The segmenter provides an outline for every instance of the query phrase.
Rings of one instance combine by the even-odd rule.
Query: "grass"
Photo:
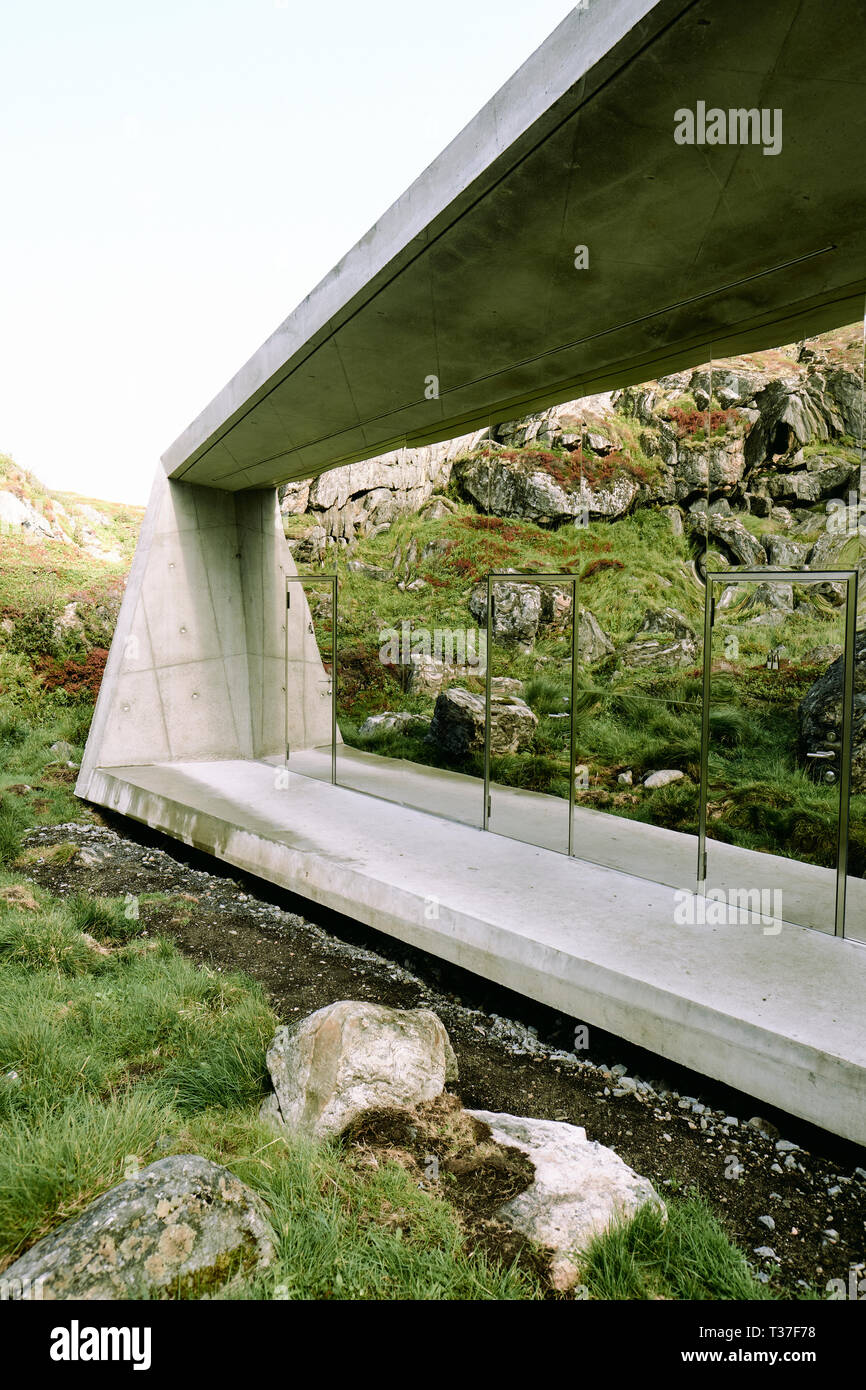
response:
[[[419,1189],[397,1164],[358,1170],[342,1145],[312,1146],[276,1135],[259,1120],[258,1109],[266,1090],[265,1051],[277,1022],[260,989],[249,978],[197,968],[164,939],[148,936],[148,908],[163,901],[159,895],[139,895],[139,918],[128,918],[124,899],[73,894],[61,900],[27,883],[19,866],[23,831],[51,812],[33,810],[40,795],[6,793],[0,802],[0,826],[9,825],[6,860],[0,867],[0,1271],[39,1239],[136,1169],[174,1153],[199,1153],[232,1169],[264,1198],[271,1215],[277,1260],[265,1274],[243,1276],[221,1293],[193,1282],[173,1291],[175,1297],[215,1296],[247,1299],[428,1300],[538,1300],[547,1291],[525,1267],[505,1268],[474,1248],[454,1210],[441,1198]],[[88,712],[47,701],[30,709],[25,720],[0,698],[0,737],[10,777],[41,792],[40,780],[50,768],[50,743],[59,736],[80,739]],[[667,1256],[669,1284],[708,1297],[767,1296],[761,1286],[736,1285],[725,1271],[744,1261],[717,1228],[718,1269],[684,1242]],[[618,1230],[603,1238],[605,1285],[599,1255],[586,1278],[590,1297],[631,1296],[628,1271],[640,1259],[646,1237],[642,1215],[624,1237]],[[66,783],[60,789],[66,820],[83,816]],[[555,700],[559,687],[539,684],[537,698]],[[672,1201],[670,1229],[676,1229],[677,1199]],[[60,848],[75,852],[72,839]]]
[[[219,1296],[255,1299],[423,1300],[521,1300],[545,1297],[545,1288],[525,1269],[505,1268],[472,1248],[457,1216],[445,1201],[415,1186],[405,1170],[392,1162],[371,1170],[354,1166],[351,1152],[336,1144],[316,1146],[277,1135],[257,1118],[265,1087],[264,1052],[276,1021],[257,985],[240,975],[216,974],[186,961],[168,941],[141,936],[118,947],[111,935],[119,902],[87,917],[87,926],[109,947],[106,955],[84,940],[80,901],[58,902],[42,892],[39,913],[0,906],[0,1268],[137,1168],[174,1153],[199,1153],[227,1166],[263,1197],[271,1214],[276,1263],[264,1274],[246,1277]],[[767,1298],[709,1210],[674,1198],[665,1228],[646,1212],[592,1244],[583,1278],[590,1297]],[[176,1292],[195,1298],[195,1285]]]
[[[647,1205],[630,1221],[610,1230],[590,1244],[581,1280],[591,1298],[619,1300],[754,1300],[774,1297],[768,1286],[755,1280],[741,1251],[732,1246],[708,1205],[697,1195],[669,1201],[668,1220],[664,1222],[657,1208]]]

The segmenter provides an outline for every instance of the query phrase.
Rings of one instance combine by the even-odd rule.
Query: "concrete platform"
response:
[[[698,926],[676,922],[676,889],[292,773],[280,779],[266,761],[231,760],[96,768],[91,775],[90,799],[365,924],[714,1078],[856,1142],[866,1145],[866,951],[859,945],[794,925],[766,935],[760,925]]]
[[[745,889],[760,892],[782,922],[833,934],[835,921],[836,870],[783,856],[750,850],[709,838],[707,845],[707,889],[730,895]],[[577,805],[574,814],[574,854],[578,859],[693,893],[697,887],[698,836]],[[483,806],[483,781],[477,777],[388,757],[340,744],[337,751],[337,782],[344,787],[481,829]],[[489,829],[498,834],[561,853],[568,853],[568,803],[560,797],[492,784]],[[846,936],[866,943],[866,880],[848,876]],[[289,767],[299,774],[331,782],[331,751],[330,747],[297,749],[291,756]],[[282,759],[267,759],[275,766],[282,766]]]

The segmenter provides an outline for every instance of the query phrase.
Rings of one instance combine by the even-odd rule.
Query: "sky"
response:
[[[364,0],[75,0],[0,0],[0,448],[54,489],[115,501],[144,503],[161,454],[264,340],[451,140],[573,7],[559,0]]]

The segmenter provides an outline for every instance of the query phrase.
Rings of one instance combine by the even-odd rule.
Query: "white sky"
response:
[[[279,323],[446,145],[571,9],[563,0],[319,0],[0,0],[0,447],[51,487],[112,500],[144,502],[160,455]]]

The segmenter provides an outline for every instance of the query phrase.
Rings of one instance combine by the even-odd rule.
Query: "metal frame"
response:
[[[714,584],[779,582],[806,585],[829,582],[846,584],[845,636],[843,650],[844,663],[837,847],[837,869],[834,936],[844,937],[847,879],[853,720],[854,662],[858,593],[858,572],[854,570],[791,571],[766,568],[706,572],[703,669],[697,892],[703,892],[707,878],[707,815],[710,699],[711,690],[712,636],[715,619]]]
[[[306,597],[306,587],[327,584],[331,590],[332,613],[331,670],[331,783],[336,786],[337,780],[337,682],[338,580],[336,573],[317,575],[286,575],[287,611],[289,607],[289,584],[300,584]],[[285,661],[286,683],[284,742],[286,749],[286,766],[288,766],[289,756],[288,724],[289,716],[288,675],[289,645],[289,626],[287,618],[285,625]]]
[[[574,850],[574,814],[575,796],[574,781],[576,734],[574,714],[576,696],[577,662],[577,594],[578,576],[569,573],[529,572],[516,573],[508,571],[494,572],[487,574],[486,641],[486,669],[483,808],[482,829],[488,831],[491,812],[490,771],[492,624],[492,589],[495,582],[506,582],[571,585],[572,594],[572,636],[569,759],[568,839],[567,855],[572,858]]]

